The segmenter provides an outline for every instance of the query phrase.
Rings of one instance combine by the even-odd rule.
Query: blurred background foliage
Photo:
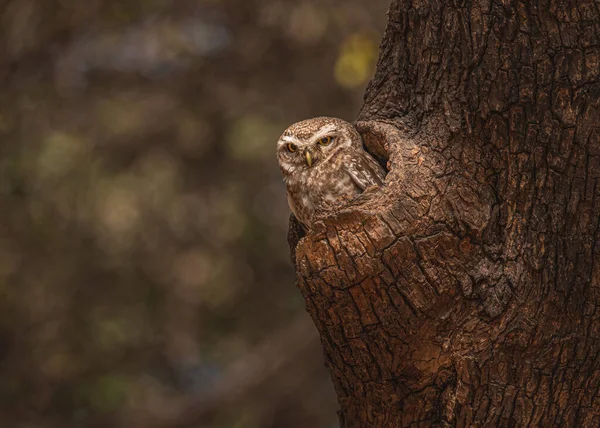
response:
[[[291,123],[315,115],[334,115],[351,120],[359,109],[364,89],[373,71],[388,4],[388,0],[175,0],[4,0],[0,14],[0,426],[17,428],[84,427],[335,427],[337,402],[323,364],[319,342],[294,281],[286,239],[288,210],[274,154],[275,139]]]

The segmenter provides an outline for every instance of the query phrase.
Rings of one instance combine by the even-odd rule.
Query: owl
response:
[[[287,189],[287,200],[292,212],[306,230],[310,229],[315,212],[322,209],[328,209],[348,202],[360,194],[369,186],[382,185],[385,177],[385,172],[381,165],[368,153],[364,150],[361,136],[352,124],[338,118],[318,117],[296,123],[286,129],[277,142],[277,158]]]

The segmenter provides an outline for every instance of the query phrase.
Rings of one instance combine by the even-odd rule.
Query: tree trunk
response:
[[[362,128],[367,148],[387,158],[390,172],[382,189],[371,188],[349,206],[321,218],[307,236],[299,240],[292,221],[290,239],[296,265],[298,283],[320,335],[339,400],[341,427],[457,426],[462,427],[524,426],[600,427],[600,4],[593,0],[472,1],[394,0],[375,76],[368,88],[359,120],[378,120],[396,126],[397,137],[381,145],[383,133]]]

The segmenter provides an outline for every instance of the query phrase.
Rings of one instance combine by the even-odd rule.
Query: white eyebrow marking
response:
[[[328,134],[336,130],[336,126],[332,124],[328,124],[319,129],[314,135],[311,141],[315,141]]]
[[[301,144],[301,141],[294,137],[290,136],[282,136],[278,142],[278,146],[289,143]]]

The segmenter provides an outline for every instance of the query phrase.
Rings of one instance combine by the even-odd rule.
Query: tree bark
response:
[[[390,172],[383,188],[370,188],[349,206],[323,215],[306,236],[301,238],[295,223],[291,223],[290,242],[296,266],[298,285],[306,300],[307,308],[321,335],[325,356],[339,398],[341,428],[429,426],[487,427],[529,426],[600,427],[600,4],[593,0],[472,1],[395,0],[392,4],[375,77],[367,89],[359,120],[382,122],[378,129],[359,124],[367,149],[387,159]],[[395,127],[395,139],[380,130]]]

